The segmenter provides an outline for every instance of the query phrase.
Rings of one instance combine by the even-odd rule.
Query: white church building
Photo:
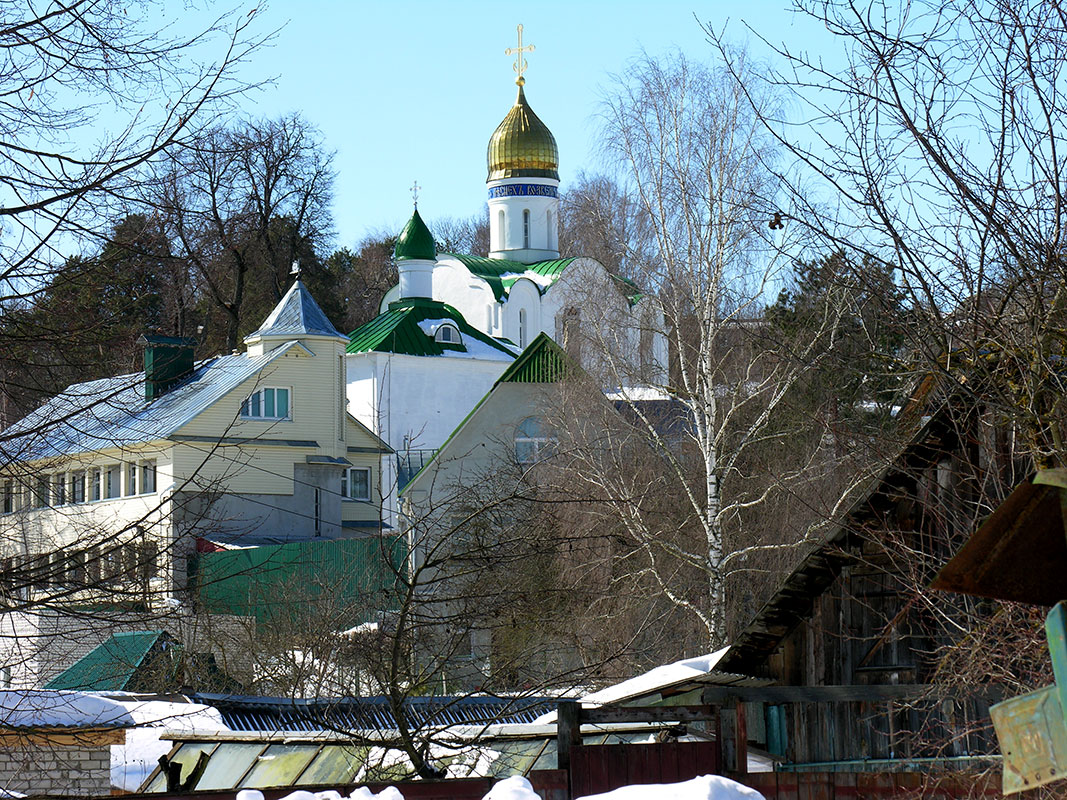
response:
[[[592,374],[602,377],[605,389],[662,382],[668,353],[656,303],[593,259],[559,253],[559,157],[554,135],[527,104],[520,74],[516,101],[490,138],[488,148],[489,253],[484,256],[438,252],[432,235],[416,209],[397,241],[394,254],[400,282],[384,296],[379,316],[352,332],[346,353],[348,410],[399,454],[400,486],[439,448],[523,349],[541,332],[553,338]]]

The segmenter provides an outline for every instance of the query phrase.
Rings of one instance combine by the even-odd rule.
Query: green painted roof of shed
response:
[[[467,348],[463,345],[438,342],[421,328],[419,323],[425,320],[448,319],[454,323],[463,337],[473,338],[507,356],[514,357],[515,353],[502,342],[470,326],[459,311],[447,304],[422,298],[409,298],[391,303],[387,311],[360,327],[350,335],[346,352],[352,354],[375,351],[420,356],[440,356],[447,350],[466,352]]]
[[[503,299],[515,282],[524,277],[524,273],[530,272],[554,282],[562,275],[564,271],[575,259],[571,258],[559,259],[527,264],[515,261],[462,254],[444,254],[459,260],[474,275],[489,283],[497,300]],[[544,284],[534,281],[541,293],[547,288]]]
[[[115,634],[47,683],[44,688],[52,690],[122,691],[128,688],[137,672],[166,634],[162,631],[142,631]]]
[[[408,222],[398,238],[394,250],[394,259],[399,260],[435,260],[437,256],[436,247],[433,237],[428,228],[423,221],[416,208]]]

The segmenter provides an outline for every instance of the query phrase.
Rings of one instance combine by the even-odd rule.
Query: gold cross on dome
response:
[[[419,186],[416,179],[411,188],[411,191],[414,205],[417,209],[418,195],[419,190],[424,187]]]
[[[525,83],[523,75],[528,65],[523,55],[524,52],[532,52],[536,49],[533,44],[524,46],[522,42],[523,24],[517,25],[518,45],[516,48],[508,48],[504,51],[506,55],[517,55],[517,58],[513,65],[513,69],[517,74],[516,82],[521,85]]]

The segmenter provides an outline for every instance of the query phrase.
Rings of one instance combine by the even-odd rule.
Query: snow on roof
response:
[[[2,690],[0,694],[0,726],[11,728],[125,728],[137,724],[125,706],[115,701],[92,693],[71,691],[24,690]]]
[[[656,692],[686,681],[709,675],[730,648],[726,647],[712,653],[659,666],[647,672],[583,697],[582,704],[602,704],[617,703],[631,698]]]
[[[615,391],[606,393],[607,398],[614,401],[642,402],[657,401],[667,401],[675,399],[662,388],[650,386],[634,386],[630,387],[622,387]]]

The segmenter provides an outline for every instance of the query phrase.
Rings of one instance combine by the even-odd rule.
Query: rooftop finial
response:
[[[295,279],[298,279],[300,274],[300,266],[298,260],[294,260],[292,263],[290,274],[294,276]]]
[[[418,197],[418,193],[422,187],[418,185],[417,180],[412,183],[411,192],[412,194],[414,207],[417,209]]]
[[[533,44],[524,46],[522,42],[523,25],[519,24],[517,27],[518,47],[514,48],[506,48],[505,55],[518,55],[512,67],[517,74],[516,83],[521,86],[524,85],[525,81],[523,74],[528,65],[523,55],[524,52],[532,52],[536,49]]]

